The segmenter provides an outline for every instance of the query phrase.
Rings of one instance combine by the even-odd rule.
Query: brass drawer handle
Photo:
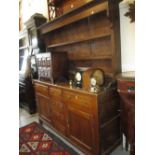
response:
[[[74,6],[72,3],[70,6],[71,9],[75,7]]]
[[[78,96],[75,96],[75,99],[78,99]]]

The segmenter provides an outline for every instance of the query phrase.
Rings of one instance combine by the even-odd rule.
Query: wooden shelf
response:
[[[79,40],[72,41],[61,43],[50,45],[46,48],[52,48],[56,47],[69,45],[78,43],[82,42],[89,41],[101,38],[107,37],[111,35],[110,33],[103,33],[105,34],[97,35],[83,39]]]
[[[70,3],[67,3],[68,6],[64,6],[64,14],[47,23],[38,27],[38,29],[42,37],[45,42],[46,47],[46,51],[57,52],[57,53],[62,52],[66,52],[68,55],[68,63],[70,68],[74,68],[83,66],[84,67],[98,67],[104,70],[105,73],[115,74],[121,71],[121,59],[120,54],[121,50],[120,41],[119,8],[118,2],[122,0],[92,0],[88,2],[81,0],[81,2],[86,3],[80,5],[72,9],[70,9]]]
[[[92,1],[82,6],[67,13],[63,15],[58,17],[52,21],[45,24],[39,27],[39,29],[41,33],[41,34],[45,34],[52,31],[62,27],[64,26],[75,22],[88,17],[96,14],[100,12],[105,11],[106,11],[108,15],[109,12],[108,7],[108,1],[101,0],[99,1]]]
[[[105,59],[104,60],[108,59],[111,60],[112,59],[112,55],[98,56],[93,56],[92,54],[92,56],[78,57],[74,58],[70,58],[70,60],[76,60],[74,61],[78,60],[76,61],[81,60],[98,60],[103,59],[101,60]]]
[[[28,46],[23,46],[18,48],[20,49],[18,50],[22,50],[28,48]]]

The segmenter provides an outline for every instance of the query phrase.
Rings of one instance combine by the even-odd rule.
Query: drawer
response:
[[[68,91],[64,91],[63,96],[64,101],[67,105],[75,108],[82,111],[89,113],[91,113],[92,108],[92,104],[96,104],[93,102],[96,102],[93,97],[94,96],[87,95],[75,92],[76,93]]]
[[[48,96],[48,86],[43,85],[36,83],[35,84],[35,88],[36,92],[38,92],[44,95]]]
[[[134,82],[122,81],[118,81],[118,92],[126,93],[131,94],[129,93],[134,94],[135,92],[135,83]]]
[[[60,101],[52,100],[54,101],[50,101],[51,106],[52,108],[57,110],[58,111],[63,113],[64,111],[64,103],[63,103]]]
[[[62,90],[58,88],[50,87],[49,90],[50,97],[51,96],[61,97],[62,93]]]

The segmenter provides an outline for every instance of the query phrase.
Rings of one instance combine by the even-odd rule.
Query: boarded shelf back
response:
[[[92,3],[93,5],[93,6],[87,4],[83,6],[78,9],[76,9],[70,13],[63,15],[48,23],[41,26],[40,29],[41,34],[45,34],[51,31],[55,30],[64,26],[72,23],[82,19],[88,17],[92,15],[100,12],[104,10],[107,11],[108,11],[108,3],[106,0],[104,3],[94,2],[91,2],[88,4]],[[95,6],[94,3],[96,3],[96,4]]]

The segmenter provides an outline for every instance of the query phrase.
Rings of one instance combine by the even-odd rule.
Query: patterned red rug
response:
[[[63,142],[57,137],[48,131],[39,124],[35,122],[32,123],[19,129],[19,155],[79,155],[75,151]]]

